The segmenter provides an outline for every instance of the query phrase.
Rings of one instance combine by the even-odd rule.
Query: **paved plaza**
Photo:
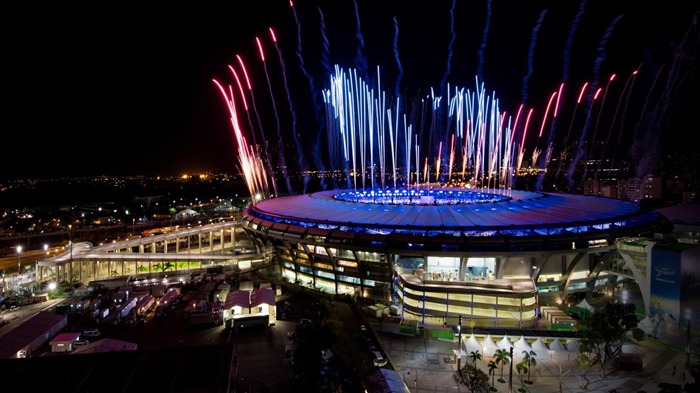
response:
[[[621,372],[609,370],[604,378],[599,366],[589,369],[585,376],[588,383],[588,389],[582,388],[581,371],[574,360],[557,360],[537,359],[535,370],[530,374],[531,385],[526,384],[522,385],[528,392],[554,393],[565,392],[606,392],[615,391],[620,393],[644,391],[650,393],[660,391],[659,384],[663,382],[678,384],[684,384],[691,381],[692,376],[684,372],[686,357],[685,353],[672,350],[655,343],[648,341],[639,343],[639,347],[644,353],[644,372]],[[407,337],[389,334],[379,334],[380,340],[394,367],[403,377],[411,393],[444,392],[470,392],[465,386],[458,386],[453,376],[457,366],[452,353],[457,349],[457,342],[453,341]],[[677,348],[685,348],[685,334],[681,330],[659,338]],[[501,392],[509,392],[508,367],[504,368],[504,383],[499,382],[500,367],[496,369],[495,388]],[[521,380],[513,367],[512,391],[517,392],[521,385]],[[476,363],[488,375],[488,364],[492,357],[484,357]],[[470,356],[461,358],[461,364],[472,361]],[[692,364],[698,365],[698,359],[696,355],[690,359]],[[697,341],[691,350],[698,354]],[[516,364],[520,361],[516,357]]]

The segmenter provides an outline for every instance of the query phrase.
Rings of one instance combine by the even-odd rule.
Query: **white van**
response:
[[[380,367],[384,367],[387,363],[387,361],[382,354],[378,351],[372,351],[374,358],[373,362],[375,366]]]

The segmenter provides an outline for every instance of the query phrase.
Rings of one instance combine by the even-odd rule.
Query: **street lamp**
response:
[[[18,263],[17,282],[17,286],[19,290],[19,285],[21,270],[21,257],[22,247],[23,246],[19,245],[16,247],[18,258]]]
[[[70,262],[72,262],[73,255],[73,251],[72,234],[72,225],[70,224],[68,225],[69,231],[69,237],[70,255]]]
[[[462,321],[462,317],[463,316],[459,315],[458,326],[458,344],[457,363],[457,367],[458,373],[461,368],[461,354],[462,350],[461,343],[461,333]]]
[[[42,278],[42,274],[40,274],[40,271],[38,262],[37,261],[36,268],[36,272],[35,270],[36,277],[36,281],[40,281]],[[48,260],[49,251],[48,253],[49,246],[46,242],[43,247],[44,248],[45,256],[44,260],[45,262],[47,258]]]

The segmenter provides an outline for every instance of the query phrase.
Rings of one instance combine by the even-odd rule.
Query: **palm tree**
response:
[[[524,387],[523,374],[527,373],[529,370],[524,360],[516,365],[516,370],[519,375],[519,378],[521,382],[521,387],[517,390],[520,392],[526,392],[526,390]]]
[[[526,383],[531,384],[533,383],[530,380],[530,370],[534,367],[535,367],[537,363],[536,358],[535,359],[536,353],[533,351],[523,351],[523,362],[527,366],[528,370],[528,374]]]
[[[489,374],[491,377],[491,391],[495,391],[498,390],[494,387],[495,371],[498,367],[496,363],[492,360],[488,362]]]
[[[504,349],[499,349],[495,351],[495,360],[497,365],[500,364],[501,366],[501,373],[500,377],[498,381],[503,383],[505,381],[503,377],[503,371],[504,365],[508,364],[510,361],[510,355],[508,350]]]
[[[470,356],[472,360],[474,368],[475,366],[476,368],[476,361],[482,359],[482,356],[478,350],[470,352]]]

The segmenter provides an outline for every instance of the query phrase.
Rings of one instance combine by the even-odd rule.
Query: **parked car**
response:
[[[97,329],[87,329],[83,331],[83,335],[87,337],[97,337],[101,335],[101,332]]]
[[[378,351],[372,351],[374,357],[373,362],[374,365],[378,367],[382,367],[386,365],[387,363],[387,359]]]

